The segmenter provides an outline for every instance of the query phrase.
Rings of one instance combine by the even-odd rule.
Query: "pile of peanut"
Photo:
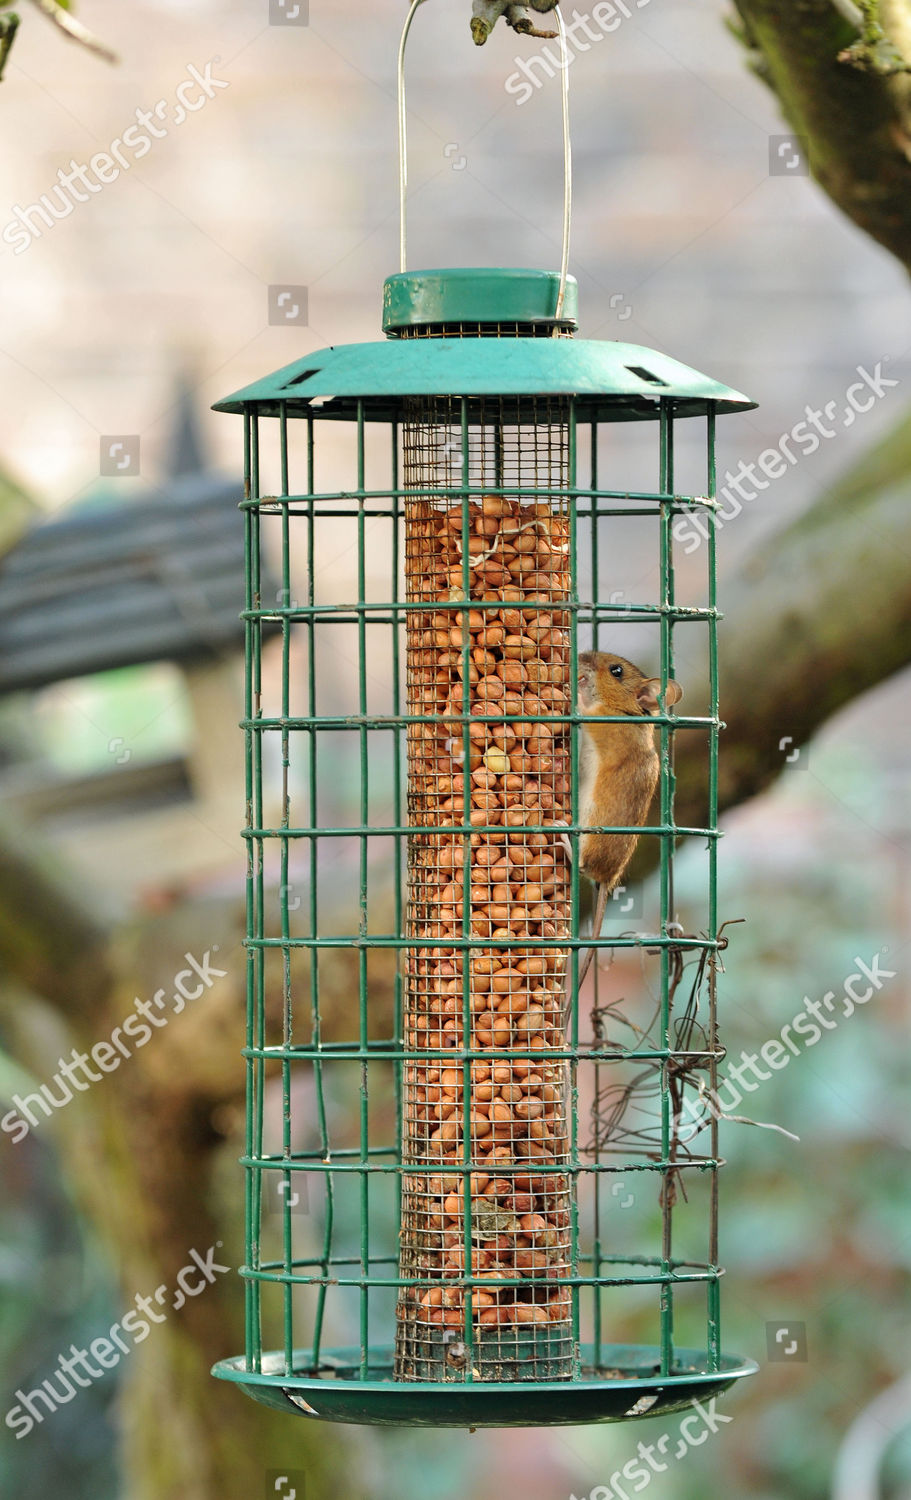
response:
[[[489,496],[468,505],[469,590],[465,592],[463,506],[412,500],[406,516],[407,599],[428,607],[408,612],[408,712],[430,718],[409,728],[409,824],[437,831],[409,837],[409,937],[434,941],[408,950],[403,1044],[428,1058],[405,1063],[403,1161],[428,1170],[403,1177],[401,1275],[423,1283],[404,1292],[399,1305],[399,1377],[408,1379],[408,1357],[446,1330],[466,1328],[466,1277],[475,1278],[470,1300],[477,1344],[488,1325],[569,1324],[569,1289],[559,1283],[569,1272],[570,1195],[566,1164],[566,1064],[545,1054],[565,1048],[565,938],[570,934],[569,869],[557,826],[570,818],[569,738],[563,726],[545,719],[569,710],[569,639],[564,604],[569,594],[569,520],[550,506]],[[547,939],[548,947],[524,947],[527,939]],[[471,1205],[470,1228],[465,1215],[466,1181]],[[467,935],[470,948],[449,945]]]

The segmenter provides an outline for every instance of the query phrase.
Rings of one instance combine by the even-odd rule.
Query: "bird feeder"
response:
[[[719,1167],[715,1120],[694,1147],[681,1148],[679,1079],[712,1088],[718,1057],[715,981],[719,947],[716,886],[718,713],[713,548],[715,416],[749,408],[746,398],[653,350],[575,339],[575,283],[568,281],[561,318],[554,318],[560,276],[523,270],[450,271],[394,275],[385,287],[385,342],[322,349],[230,397],[216,409],[243,414],[246,440],[248,908],[246,1354],[216,1368],[259,1400],[333,1421],[484,1425],[591,1422],[667,1410],[721,1390],[753,1367],[721,1353],[715,1178]],[[573,979],[587,940],[580,915],[578,653],[630,621],[657,624],[662,682],[672,679],[678,630],[709,633],[709,715],[658,717],[662,754],[660,804],[641,838],[658,843],[661,913],[655,932],[597,939],[598,950],[645,949],[660,955],[658,1036],[624,1050],[591,1032]],[[612,522],[631,513],[651,522],[660,560],[661,598],[629,604],[579,596],[580,558],[597,580]],[[652,1128],[623,1156],[589,1142],[575,1102],[631,1062],[653,1071]],[[646,421],[655,431],[656,489],[633,493],[601,484],[601,430]],[[673,926],[672,872],[679,841],[704,845],[710,896],[707,935],[682,938]],[[704,827],[677,826],[670,742],[690,729],[705,736],[709,803]],[[622,1259],[611,1251],[618,1208],[611,1184],[648,1177],[660,1212],[660,1243]],[[709,578],[706,607],[676,606],[673,525],[680,514],[703,517]],[[704,1262],[674,1258],[675,1184],[697,1174],[711,1179]],[[341,841],[358,847],[347,931],[330,934],[322,922],[321,851]],[[655,1346],[619,1348],[609,1341],[610,1292],[655,1292]],[[354,1034],[336,1039],[323,995],[328,960],[348,947],[356,950],[359,977]],[[339,601],[320,592],[325,543],[344,518],[353,526],[358,597]],[[675,1025],[674,965],[683,953],[705,959],[699,1048]],[[682,419],[705,426],[705,489],[692,497],[675,492],[673,438]],[[354,821],[325,823],[320,811],[339,779],[338,737],[358,743]],[[373,956],[400,955],[390,1034],[375,1035],[368,976]],[[338,463],[337,426],[350,428],[353,481],[330,491],[317,488],[321,443]],[[390,822],[371,817],[372,746],[385,739],[393,778]],[[696,1294],[705,1306],[704,1338],[697,1348],[674,1342],[674,1301]],[[278,705],[263,704],[265,630],[281,629]],[[346,680],[328,684],[334,637],[345,626],[356,650]],[[332,1139],[330,1103],[352,1095],[357,1138]],[[389,888],[394,930],[373,931],[367,915],[377,881]],[[281,816],[272,827],[263,820],[267,766],[281,767]],[[381,598],[366,587],[384,534],[389,582]],[[281,1140],[268,1142],[268,1081],[281,1090]],[[372,703],[376,654],[388,654],[389,701]],[[280,1253],[266,1257],[263,1219],[278,1205]],[[294,1107],[306,1097],[319,1140],[308,1150]],[[262,569],[273,556],[283,584],[277,598],[262,595]],[[264,1316],[284,1331],[280,1350],[263,1348]],[[326,1346],[326,1327],[352,1330],[347,1347]],[[267,445],[274,484],[263,484]],[[392,853],[378,868],[372,845]]]
[[[714,1087],[718,1058],[716,980],[720,948],[716,885],[718,708],[714,545],[715,417],[751,407],[746,397],[651,349],[577,339],[577,292],[563,272],[500,269],[403,272],[385,282],[384,341],[317,350],[224,400],[215,409],[242,415],[245,427],[247,892],[246,1349],[214,1370],[263,1403],[328,1421],[467,1427],[588,1423],[666,1412],[721,1392],[756,1367],[721,1350],[717,1120],[684,1138],[682,1101]],[[680,630],[708,634],[707,714],[660,714],[661,790],[641,839],[657,849],[660,912],[648,930],[596,939],[599,954],[651,954],[657,967],[655,1023],[622,1046],[577,976],[587,947],[581,878],[579,654],[593,646],[621,650],[618,633],[633,622],[653,626],[662,687],[672,679]],[[637,602],[616,599],[608,561],[619,517],[651,527],[661,596]],[[706,813],[702,827],[677,826],[672,743],[691,731],[705,742]],[[680,843],[704,850],[708,904],[705,932],[685,936],[675,924],[672,871]],[[707,603],[676,603],[674,522],[697,517],[706,534]],[[611,481],[624,438],[641,424],[654,434],[653,487],[634,491]],[[675,435],[682,421],[701,424],[704,478],[694,495],[676,492]],[[633,1072],[649,1082],[636,1129],[608,1130],[598,1109]],[[697,1179],[704,1185],[700,1256],[675,1241],[675,1214]],[[611,1336],[628,1304],[649,1305],[654,1341],[632,1347]],[[616,1184],[633,1181],[646,1208],[640,1245],[630,1245]],[[331,568],[350,556],[350,588],[339,598]],[[681,1008],[680,974],[688,962],[698,977]],[[277,597],[262,588],[266,565],[283,580]],[[345,959],[357,974],[349,992],[336,977]]]

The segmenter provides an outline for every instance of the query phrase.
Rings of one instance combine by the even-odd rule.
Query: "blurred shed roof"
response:
[[[237,507],[243,491],[240,481],[205,472],[189,394],[184,388],[178,405],[169,478],[162,490],[111,503],[97,490],[85,505],[28,529],[0,561],[0,694],[37,689],[55,682],[115,668],[161,660],[196,662],[243,646],[243,625],[239,615],[244,606],[243,519]]]

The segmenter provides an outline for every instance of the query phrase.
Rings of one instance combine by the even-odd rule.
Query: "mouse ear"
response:
[[[641,681],[636,690],[636,698],[643,712],[647,714],[656,714],[661,710],[658,696],[661,686],[660,678],[652,678]]]
[[[640,683],[636,693],[637,699],[645,713],[657,714],[661,711],[660,704],[661,682],[660,678],[647,679]],[[666,694],[666,702],[668,709],[680,700],[684,692],[674,680],[668,680]]]
[[[583,706],[592,708],[596,701],[595,678],[595,668],[594,663],[591,659],[592,653],[581,653],[578,659],[578,685],[579,697]]]

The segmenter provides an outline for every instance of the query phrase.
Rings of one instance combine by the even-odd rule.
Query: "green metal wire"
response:
[[[718,783],[720,714],[718,647],[717,579],[717,519],[713,510],[709,519],[708,558],[708,596],[711,615],[709,626],[710,729],[709,734],[709,797],[708,820],[712,829],[717,827],[719,806]],[[721,1308],[718,1228],[719,1188],[717,1164],[711,1171],[709,1242],[709,1257],[716,1273],[709,1283],[707,1315],[709,1368],[714,1371],[721,1369]],[[714,953],[709,960],[709,1009],[708,1044],[710,1053],[709,1084],[712,1098],[716,1098],[718,1078],[717,1057],[719,1043],[717,1024],[717,961]],[[711,933],[719,931],[718,897],[718,840],[711,840],[708,846],[709,896],[708,928]],[[707,417],[707,495],[714,501],[717,486],[716,463],[716,417],[711,410]],[[709,1153],[714,1160],[718,1154],[718,1115],[713,1111],[711,1117]]]
[[[255,1111],[258,1072],[253,1050],[258,1040],[256,1029],[256,954],[248,944],[246,951],[246,1050],[245,1147],[248,1160],[256,1154]],[[259,521],[253,510],[244,512],[245,536],[245,718],[248,726],[252,724],[255,635],[258,627],[253,615],[254,599],[252,563],[254,547],[254,534]],[[258,1370],[259,1309],[258,1292],[249,1279],[245,1284],[245,1334],[246,1366],[248,1370]],[[258,1221],[255,1198],[257,1176],[249,1169],[245,1174],[245,1263],[252,1268],[254,1238]],[[254,844],[251,838],[246,843],[245,915],[247,935],[252,936],[255,930]],[[253,825],[254,751],[252,729],[245,728],[245,794],[247,825]],[[251,475],[251,418],[247,414],[244,423],[245,473]],[[250,481],[248,477],[246,490],[249,495]]]
[[[283,1019],[282,1102],[283,1155],[290,1160],[292,1150],[291,1083],[290,1051],[294,1041],[290,946],[285,946],[282,953]],[[282,622],[281,711],[286,724],[281,733],[281,784],[282,828],[290,826],[290,733],[286,725],[290,714],[290,658],[291,626],[286,617]],[[289,840],[284,836],[280,840],[280,916],[283,942],[287,945],[291,937],[287,896],[289,885]],[[286,1267],[290,1272],[293,1255],[291,1210],[292,1184],[290,1172],[285,1171],[282,1180],[282,1219],[283,1245]],[[293,1372],[293,1302],[291,1284],[286,1284],[284,1291],[284,1356],[286,1373]],[[290,564],[291,544],[289,511],[282,511],[282,600],[287,603],[290,599]],[[287,494],[288,480],[287,408],[282,404],[280,411],[280,457],[282,492]]]
[[[320,976],[318,955],[314,951],[310,963],[311,1030],[314,1050],[313,1069],[319,1132],[323,1159],[330,1160],[330,1147],[326,1106],[320,1006]],[[317,694],[316,670],[317,640],[314,617],[311,613],[307,619],[307,697],[311,727],[309,732],[308,781],[310,821],[315,826],[318,816],[318,733],[316,716]],[[333,1175],[325,1174],[326,1204],[321,1278],[316,1303],[312,1341],[314,1365],[319,1367],[327,1292],[327,1285],[335,1223],[335,1187]],[[319,929],[318,880],[318,839],[310,840],[309,885],[309,914],[310,938],[316,940]],[[308,606],[312,610],[315,598],[315,558],[316,554],[315,505],[311,503],[306,514],[307,536],[306,552]],[[313,493],[315,464],[314,422],[311,414],[307,420],[307,488]]]
[[[666,506],[662,506],[660,530],[661,602],[663,612],[660,624],[660,670],[663,692],[673,675],[672,624],[668,614],[674,604],[672,519]],[[660,407],[660,460],[659,489],[663,492],[674,493],[674,409],[672,400],[663,397]],[[668,937],[674,921],[674,898],[673,875],[674,840],[661,839],[659,868],[661,923],[662,936]],[[660,799],[662,823],[673,826],[673,793],[670,750],[670,727],[663,722],[659,730],[660,752]],[[673,1293],[670,1282],[662,1287],[660,1311],[661,1374],[669,1374],[673,1364]],[[670,1048],[670,948],[665,944],[660,954],[661,1018],[660,1022],[662,1047]],[[671,1151],[671,1097],[668,1073],[669,1062],[664,1062],[661,1084],[661,1158],[668,1161]],[[672,1251],[672,1218],[669,1206],[668,1182],[665,1178],[662,1200],[662,1255],[665,1268],[670,1266]]]
[[[406,727],[400,724],[393,737],[393,812],[396,825],[402,824],[405,771],[402,740],[407,733]],[[401,834],[394,837],[394,917],[396,934],[404,932],[404,891],[405,869],[403,855],[403,840],[408,836]],[[393,714],[400,719],[402,710],[401,696],[402,682],[401,633],[397,616],[391,632]],[[396,498],[392,514],[391,557],[392,598],[398,604],[400,587],[401,544],[400,540],[402,511]],[[403,1044],[403,1020],[404,988],[401,962],[397,960],[394,984],[394,1045],[400,1050]],[[403,1059],[397,1056],[394,1065],[395,1113],[396,1143],[402,1141],[403,1119]],[[399,494],[399,424],[393,422],[390,429],[391,443],[391,475],[393,496]],[[402,1174],[397,1172],[395,1178],[395,1222],[400,1224],[402,1209]]]
[[[602,1360],[602,1292],[599,1285],[604,1259],[602,1252],[601,1226],[603,1213],[600,1133],[596,1128],[593,1141],[593,1217],[592,1269],[596,1284],[593,1295],[593,1316],[592,1333],[595,1368],[600,1368]],[[600,594],[600,561],[596,501],[592,496],[587,511],[577,503],[574,508],[577,518],[588,520],[589,542],[589,565],[591,577],[591,600],[598,601]],[[590,477],[593,490],[597,492],[599,484],[599,424],[593,420],[589,426]],[[600,1101],[603,1071],[599,1061],[593,1061],[593,1088],[596,1110]],[[571,649],[575,659],[572,663],[573,681],[578,677],[578,629],[584,618],[581,608],[576,617],[577,625]],[[601,620],[593,604],[591,614],[593,650],[599,650]],[[572,896],[574,916],[573,936],[578,936],[579,895],[576,888]],[[594,1009],[597,1010],[599,993],[599,974],[597,961],[594,966]],[[573,767],[573,785],[578,788],[578,744],[574,743],[573,753],[576,762]],[[572,812],[574,821],[578,820],[578,808],[574,802]],[[599,1022],[594,1028],[597,1036],[601,1027]],[[578,967],[578,956],[571,961]],[[573,740],[578,741],[578,730]],[[647,514],[655,514],[651,508]]]
[[[572,1055],[569,1066],[570,1171],[574,1182],[578,1180],[580,1164],[579,1149],[579,1091],[578,1066],[580,1006],[573,1003],[570,1014],[568,1041]],[[573,855],[570,885],[570,935],[577,943],[579,938],[579,840],[575,834],[570,834]],[[572,825],[578,825],[580,816],[579,799],[580,761],[579,733],[571,734],[570,751],[570,771],[571,781],[570,810]],[[578,517],[575,506],[570,505],[569,552],[571,588],[570,607],[578,605]],[[570,1281],[577,1276],[580,1256],[578,1192],[572,1192],[570,1208]],[[569,490],[575,489],[578,479],[578,435],[576,405],[572,402],[569,416]],[[574,1377],[578,1379],[581,1372],[580,1359],[581,1310],[579,1288],[573,1285],[571,1306],[574,1355]],[[578,682],[578,628],[570,631],[570,683]],[[578,995],[579,947],[571,946],[569,956],[569,971],[572,994]],[[570,705],[574,711],[577,705],[574,700]]]
[[[255,990],[254,1013],[254,1035],[263,1047],[266,1033],[264,1004],[265,982],[264,949],[256,943],[264,937],[264,895],[263,838],[253,838],[250,845],[253,855],[251,924],[248,934],[253,946],[253,969]],[[255,719],[261,711],[262,659],[262,623],[256,620],[252,633],[249,677],[251,692],[250,718]],[[254,827],[263,825],[262,736],[254,735],[251,749],[252,771],[252,797],[248,819]],[[262,1175],[253,1174],[251,1213],[253,1232],[248,1248],[248,1262],[254,1269],[258,1266],[260,1253],[259,1228],[262,1218]],[[255,608],[261,608],[261,561],[259,528],[255,527],[250,538],[249,571],[249,591]],[[258,1061],[254,1085],[255,1099],[254,1140],[256,1153],[262,1155],[264,1118],[265,1072],[263,1061]],[[254,494],[259,494],[259,423],[255,414],[250,416],[249,480]],[[254,1367],[259,1368],[262,1352],[261,1310],[258,1291],[254,1289],[254,1312],[255,1326],[253,1348]]]
[[[264,1330],[271,1326],[264,1297],[277,1290],[284,1375],[292,1376],[302,1343],[298,1296],[309,1295],[311,1364],[318,1369],[326,1341],[349,1343],[345,1295],[356,1295],[360,1380],[370,1380],[374,1326],[391,1293],[422,1281],[397,1275],[384,1214],[401,1215],[403,1069],[427,1055],[404,1045],[401,954],[434,944],[406,933],[404,840],[438,830],[409,821],[403,795],[409,726],[439,722],[439,716],[404,712],[402,634],[410,612],[427,606],[403,600],[400,581],[403,504],[423,492],[400,487],[400,424],[390,423],[391,484],[383,489],[369,487],[364,403],[355,418],[356,484],[350,490],[316,491],[317,418],[280,407],[277,425],[281,494],[260,494],[260,421],[255,407],[244,418],[248,490],[243,503],[246,541],[245,660],[247,986],[245,1166],[246,1370],[262,1372]],[[719,1052],[716,1004],[718,937],[717,847],[719,706],[715,553],[715,418],[708,415],[706,496],[675,495],[674,399],[663,397],[658,406],[659,472],[655,493],[601,488],[599,470],[600,423],[585,421],[588,474],[584,476],[575,405],[569,402],[569,474],[561,495],[569,520],[571,597],[561,606],[570,620],[570,678],[577,682],[579,652],[609,624],[654,623],[659,631],[661,684],[674,678],[674,631],[683,625],[706,628],[709,640],[710,704],[708,715],[657,717],[661,759],[660,814],[641,836],[658,840],[660,923],[656,934],[601,937],[598,947],[614,952],[655,951],[659,964],[660,1012],[657,1042],[624,1050],[583,1040],[580,1006],[573,1005],[565,1045],[542,1050],[441,1048],[438,1056],[459,1066],[463,1077],[461,1190],[467,1237],[473,1232],[469,1114],[472,1061],[532,1057],[569,1068],[569,1164],[535,1166],[535,1173],[568,1174],[572,1184],[569,1276],[573,1349],[572,1380],[588,1379],[580,1351],[593,1332],[596,1370],[605,1351],[602,1297],[609,1289],[657,1287],[661,1375],[675,1372],[674,1290],[705,1286],[707,1369],[722,1370],[717,1222],[718,1144],[714,1119],[704,1155],[676,1160],[670,1079],[672,1068],[701,1069],[714,1087]],[[596,1095],[613,1064],[632,1061],[656,1069],[660,1078],[659,1131],[654,1159],[581,1140],[583,1081],[594,1069]],[[605,526],[631,515],[658,522],[660,600],[636,603],[600,601]],[[611,1232],[602,1220],[612,1201],[602,1187],[624,1173],[643,1173],[662,1186],[660,1255],[611,1254]],[[462,502],[464,598],[447,604],[454,616],[498,605],[469,599],[469,506],[482,494],[536,501],[552,497],[546,487],[505,484],[502,445],[496,450],[494,484],[470,482],[470,405],[460,402],[461,484],[428,487],[427,498]],[[357,843],[357,922],[347,934],[323,931],[319,895],[324,852],[340,839]],[[705,1262],[674,1258],[670,1189],[677,1175],[708,1175],[712,1191]],[[673,527],[676,517],[698,511],[709,515],[708,603],[697,608],[676,602]],[[676,824],[672,743],[683,731],[707,735],[708,807],[705,827]],[[675,925],[673,872],[678,840],[703,841],[708,856],[708,922],[705,934],[682,934]],[[326,1037],[319,976],[325,955],[346,949],[357,953],[357,1037],[348,1042]],[[680,954],[708,958],[705,1047],[674,1042],[671,968]],[[588,939],[580,932],[581,885],[578,863],[581,717],[574,703],[568,713],[541,716],[571,730],[571,929],[565,947],[573,982]],[[356,698],[351,715],[336,711],[334,694],[318,692],[318,666],[329,626],[354,629],[357,643]],[[355,524],[356,598],[320,599],[316,586],[323,525]],[[357,736],[357,818],[348,827],[323,817],[322,790],[339,766],[327,737]],[[391,846],[392,932],[371,931],[371,846],[382,839]],[[375,1037],[370,1002],[370,954],[395,957],[391,1036]],[[356,1144],[338,1144],[334,1122],[340,1099],[334,1069],[346,1063],[358,1069]],[[390,734],[391,822],[372,817],[372,770],[376,735]],[[375,521],[390,524],[391,578],[385,599],[368,595],[368,563]],[[390,638],[390,713],[372,710],[368,663],[380,628]],[[394,1144],[377,1144],[372,1107],[377,1066],[391,1071]],[[312,1078],[317,1145],[305,1148],[294,1112],[295,1082],[301,1068]],[[462,714],[451,721],[468,756],[471,724],[514,722],[525,715],[471,715],[465,630]],[[262,1236],[270,1172],[280,1186],[280,1256],[263,1256]],[[263,634],[266,622],[276,622],[280,641],[277,714],[265,690]],[[266,563],[263,527],[279,526],[281,587],[275,601],[261,596]],[[265,817],[266,744],[276,737],[281,814],[275,826]],[[267,1089],[272,1069],[280,1081],[281,1125],[275,1151],[267,1149]],[[291,1203],[299,1172],[320,1188],[315,1215],[293,1217]],[[475,1378],[472,1297],[484,1281],[465,1275],[467,1384]],[[470,862],[465,858],[462,877],[464,913],[455,951],[471,951]],[[281,1038],[273,1039],[268,1018],[273,952],[281,1003]],[[554,939],[483,939],[488,950],[554,948]],[[302,973],[309,990],[309,1017],[297,1036],[293,993]],[[306,431],[306,490],[295,473],[292,428]],[[463,963],[461,995],[463,1030],[470,1034],[471,972]],[[356,1183],[354,1239],[349,1206],[339,1222],[339,1193],[346,1182]],[[270,918],[268,869],[278,869],[278,916]],[[591,599],[579,590],[583,535],[591,581]],[[496,830],[466,822],[452,827],[465,841]],[[305,906],[288,901],[295,880],[308,886]],[[591,1224],[581,1214],[583,1183],[591,1184]],[[389,1344],[386,1321],[376,1328],[377,1347]],[[319,1243],[302,1251],[300,1226]],[[305,712],[298,711],[297,675],[301,675]],[[546,601],[529,601],[523,609],[552,610]],[[528,824],[527,833],[553,832],[546,824]],[[295,815],[298,787],[305,815]],[[303,839],[302,865],[293,853]]]

